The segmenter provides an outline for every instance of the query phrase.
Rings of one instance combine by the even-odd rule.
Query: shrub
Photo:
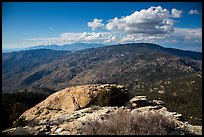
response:
[[[22,127],[27,125],[27,122],[24,117],[22,117],[18,118],[15,122],[14,120],[13,125],[15,127]]]
[[[112,86],[111,88],[110,86],[110,91],[105,90],[101,90],[101,91],[94,101],[93,103],[94,105],[103,106],[101,107],[106,106],[120,106],[124,105],[129,98],[129,94],[128,91],[124,90],[125,89],[120,89],[114,86]]]
[[[153,113],[148,115],[144,115],[140,114],[137,113],[133,115],[127,110],[118,110],[117,112],[113,113],[110,114],[107,119],[102,121],[102,122],[97,120],[97,119],[88,120],[84,125],[81,130],[82,134],[89,135],[166,135],[170,133],[173,130],[174,124],[167,119],[167,118],[160,114]]]
[[[24,112],[28,109],[34,106],[38,103],[45,99],[45,98],[49,95],[40,93],[26,92],[16,92],[12,93],[8,93],[2,94],[2,125],[1,130],[12,127],[14,121]]]

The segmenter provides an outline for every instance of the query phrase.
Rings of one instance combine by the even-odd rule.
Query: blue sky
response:
[[[79,42],[96,43],[111,44],[135,42],[149,42],[159,44],[166,47],[172,47],[187,50],[202,51],[202,2],[2,2],[2,44],[3,48],[24,48],[39,45],[43,45],[56,44],[61,45],[71,43]]]

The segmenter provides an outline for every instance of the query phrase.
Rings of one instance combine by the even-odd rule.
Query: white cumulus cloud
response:
[[[177,9],[172,9],[172,13],[166,9],[164,9],[160,6],[156,7],[151,7],[146,10],[147,9],[139,10],[141,11],[136,11],[130,15],[123,17],[119,18],[115,17],[114,19],[110,19],[106,25],[106,29],[112,31],[116,31],[125,32],[130,34],[135,33],[139,33],[151,35],[165,34],[170,33],[173,31],[173,25],[175,21],[171,18],[176,18],[181,17],[182,11],[176,10]]]
[[[109,32],[99,32],[95,33],[97,32],[93,32],[89,33],[85,32],[80,36],[80,40],[84,42],[88,42],[99,43],[106,43],[110,42],[109,43],[113,42],[117,42],[118,40],[115,35]]]
[[[181,17],[183,12],[174,8],[174,9],[171,10],[172,13],[171,14],[173,18],[180,18]]]
[[[87,23],[88,27],[91,27],[93,31],[97,29],[101,28],[105,25],[101,22],[104,20],[96,19],[96,18],[91,22],[89,22]]]
[[[190,15],[197,14],[201,14],[196,10],[190,10],[189,13]]]

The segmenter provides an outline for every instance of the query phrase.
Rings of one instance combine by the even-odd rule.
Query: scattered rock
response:
[[[137,108],[147,106],[161,105],[164,103],[162,101],[158,100],[154,100],[153,102],[148,100],[146,96],[136,96],[130,100],[130,105],[131,103],[132,108]]]
[[[153,100],[152,102],[156,105],[164,105],[164,102],[161,100]]]

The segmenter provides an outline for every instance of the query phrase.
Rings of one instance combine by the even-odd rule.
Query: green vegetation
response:
[[[22,125],[22,127],[27,125],[27,122],[24,117],[22,117],[13,122],[13,126],[16,127],[21,127]]]
[[[160,99],[165,102],[165,105],[169,111],[174,111],[182,114],[183,118],[184,121],[188,121],[190,123],[194,125],[202,125],[202,78],[196,75],[191,75],[189,74],[188,76],[184,75],[176,78],[170,79],[169,78],[170,84],[167,86],[165,86],[165,93],[161,94],[156,91],[150,92],[139,92],[136,94],[140,94],[145,95],[151,99]],[[165,85],[163,80],[163,82],[159,85],[153,85],[153,87],[157,87],[159,91],[160,89],[160,85]]]
[[[23,112],[30,108],[34,106],[38,103],[45,99],[48,95],[46,94],[37,93],[29,92],[16,92],[18,93],[2,94],[2,130],[10,127],[19,125],[23,125],[25,121],[23,119],[19,119],[15,124],[14,120],[15,122]],[[14,126],[13,124],[14,121]]]
[[[125,89],[120,89],[114,86],[111,86],[110,89],[110,91],[108,91],[104,90],[100,91],[100,93],[93,102],[93,105],[104,106],[121,106],[125,104],[126,102],[127,100],[128,102],[129,96],[128,91],[124,90]]]

